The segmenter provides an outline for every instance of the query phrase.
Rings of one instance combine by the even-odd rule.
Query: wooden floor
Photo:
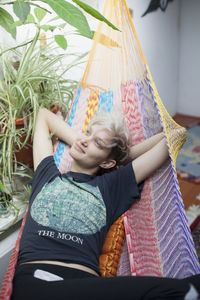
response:
[[[188,207],[194,204],[195,205],[200,205],[200,198],[198,201],[197,197],[196,199],[197,195],[200,195],[200,185],[189,182],[185,180],[179,179],[179,183],[182,196],[186,211],[188,208]],[[194,117],[185,115],[177,114],[176,114],[173,119],[180,125],[185,127],[190,126],[193,124],[197,124],[195,123],[200,122],[200,117]]]
[[[173,118],[178,124],[185,127],[189,126],[198,122],[200,122],[200,117],[196,117],[180,114],[176,114]]]

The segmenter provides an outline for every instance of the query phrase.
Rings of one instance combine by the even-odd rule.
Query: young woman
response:
[[[13,289],[12,300],[34,299],[96,299],[193,299],[198,299],[198,276],[182,280],[176,279],[149,277],[126,277],[102,278],[99,269],[99,257],[103,243],[108,230],[112,223],[129,208],[140,195],[143,185],[143,181],[159,168],[168,158],[168,151],[163,133],[158,134],[130,149],[129,145],[130,137],[121,117],[105,113],[96,117],[90,123],[86,132],[79,135],[63,121],[46,109],[40,109],[37,120],[35,129],[33,147],[35,173],[32,182],[32,191],[27,219],[21,240],[18,262],[13,283]],[[70,172],[61,175],[55,164],[53,156],[53,146],[50,136],[54,135],[71,146],[69,153],[73,159]],[[111,172],[98,176],[99,171],[111,169],[129,160],[128,164]]]

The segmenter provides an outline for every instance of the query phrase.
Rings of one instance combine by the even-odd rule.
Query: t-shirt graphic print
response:
[[[31,215],[34,221],[43,226],[62,232],[81,234],[88,235],[94,234],[102,229],[106,224],[106,208],[101,194],[99,188],[90,185],[86,183],[80,183],[73,181],[72,177],[64,178],[56,177],[54,181],[45,185],[40,192],[35,198],[31,207]]]

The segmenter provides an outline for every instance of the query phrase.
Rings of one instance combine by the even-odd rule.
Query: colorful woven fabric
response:
[[[104,13],[122,32],[115,32],[102,23],[95,34],[93,45],[85,72],[80,85],[83,90],[89,90],[91,94],[88,98],[87,118],[83,121],[87,124],[92,115],[91,108],[94,108],[93,116],[95,114],[98,100],[98,110],[105,109],[109,111],[113,108],[124,113],[126,122],[132,137],[132,146],[163,130],[165,134],[171,159],[149,179],[145,183],[141,201],[132,207],[124,216],[124,222],[126,233],[126,239],[128,251],[123,251],[118,271],[119,276],[125,274],[176,277],[181,278],[200,272],[198,261],[185,213],[176,174],[176,159],[179,151],[186,138],[183,128],[174,122],[167,112],[159,96],[152,78],[126,5],[125,1],[110,0],[106,1]],[[77,107],[77,119],[80,126],[82,116]],[[104,44],[103,36],[109,37]],[[89,104],[89,99],[92,99],[94,104]],[[126,261],[128,254],[129,267]],[[83,131],[86,127],[83,122]],[[93,99],[99,93],[99,97]],[[83,102],[80,96],[79,102]],[[62,160],[58,168],[62,166]]]
[[[95,35],[87,66],[84,75],[76,92],[68,120],[68,124],[80,132],[85,129],[93,116],[100,110],[106,110],[110,112],[113,108],[124,113],[125,119],[132,137],[132,146],[157,133],[163,129],[165,134],[170,156],[168,162],[150,178],[146,181],[142,194],[142,199],[123,215],[126,238],[119,264],[118,262],[122,248],[123,232],[122,223],[118,221],[118,227],[114,227],[118,237],[112,243],[109,238],[116,235],[109,232],[104,250],[109,248],[113,244],[113,254],[103,254],[99,261],[105,263],[101,268],[102,272],[109,276],[113,276],[118,266],[117,275],[140,275],[161,276],[181,278],[200,273],[200,269],[191,234],[186,217],[176,174],[176,159],[179,151],[186,138],[183,128],[176,124],[168,114],[158,94],[143,53],[127,7],[124,0],[106,0],[104,11],[105,16],[122,31],[115,31],[101,22]],[[8,300],[12,289],[11,285],[20,241],[19,237],[0,295],[0,299]],[[70,159],[67,146],[60,142],[56,145],[55,158],[56,163],[62,173],[67,171],[70,166]]]

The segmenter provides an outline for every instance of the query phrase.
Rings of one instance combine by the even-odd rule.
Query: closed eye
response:
[[[104,147],[103,143],[99,140],[97,138],[95,141],[96,146],[101,149],[105,148]]]
[[[85,132],[85,135],[89,136],[91,134],[89,129],[88,128]]]

